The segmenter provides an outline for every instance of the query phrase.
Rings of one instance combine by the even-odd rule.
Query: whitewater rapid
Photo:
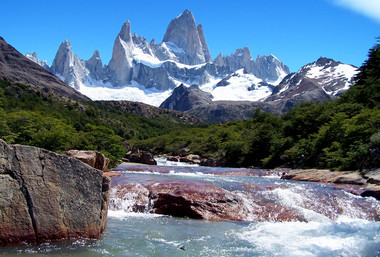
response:
[[[160,159],[159,164],[164,166],[133,166],[121,167],[118,172],[122,173],[119,182],[144,185],[151,183],[163,183],[170,180],[212,184],[239,195],[251,211],[246,221],[213,221],[182,218],[150,213],[148,207],[142,212],[133,212],[131,207],[136,199],[133,194],[118,203],[117,209],[110,206],[106,231],[99,241],[79,240],[74,242],[61,244],[46,244],[36,247],[23,247],[15,249],[0,250],[0,254],[7,256],[17,254],[22,256],[39,255],[55,255],[59,254],[81,256],[286,256],[380,256],[380,202],[372,198],[365,198],[334,189],[331,185],[280,180],[280,172],[268,172],[257,170],[195,167],[180,163],[170,163]],[[288,221],[278,221],[285,212],[294,215],[295,219]]]

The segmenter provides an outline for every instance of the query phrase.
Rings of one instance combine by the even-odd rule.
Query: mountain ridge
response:
[[[237,49],[234,54],[226,55],[220,54],[212,61],[203,30],[202,24],[197,24],[192,13],[187,8],[183,13],[171,20],[161,43],[157,43],[153,38],[150,43],[143,37],[131,32],[131,22],[127,20],[123,25],[115,39],[112,57],[108,65],[103,65],[99,53],[96,49],[93,55],[88,61],[82,60],[72,52],[71,46],[68,40],[61,44],[53,64],[59,62],[63,68],[55,69],[60,65],[54,65],[49,69],[67,83],[82,92],[92,96],[92,100],[126,100],[139,101],[149,104],[175,110],[186,111],[196,108],[202,108],[202,117],[209,108],[217,109],[221,107],[228,109],[227,103],[230,102],[232,109],[238,110],[230,101],[246,102],[243,109],[260,106],[264,109],[277,113],[284,112],[300,102],[309,101],[322,101],[335,98],[350,87],[349,83],[355,75],[354,67],[326,58],[321,58],[315,62],[305,65],[298,71],[291,74],[289,68],[272,54],[268,56],[258,56],[254,60],[248,47]],[[192,97],[180,95],[174,90],[181,85],[189,86],[198,85],[197,90],[192,90]],[[202,92],[211,94],[212,102],[208,100],[203,102]],[[178,94],[170,100],[172,104],[168,104],[168,94]],[[36,56],[28,55],[36,62],[41,63]],[[178,99],[182,99],[187,104],[180,104]],[[211,115],[206,120],[217,120]],[[231,118],[245,116],[232,114]],[[230,120],[223,117],[222,120]]]
[[[152,88],[160,90],[172,90],[181,84],[190,85],[194,84],[203,85],[225,77],[236,71],[236,65],[222,65],[212,59],[206,40],[202,24],[197,25],[193,15],[187,8],[182,14],[172,20],[168,26],[162,42],[158,44],[153,38],[150,42],[135,33],[131,34],[131,21],[126,21],[115,39],[112,57],[109,64],[95,70],[87,67],[94,67],[88,64],[89,60],[76,60],[74,53],[69,52],[76,61],[67,69],[68,73],[56,69],[52,71],[72,86],[81,91],[81,87],[105,86],[112,87],[122,87],[136,83],[148,89]],[[280,70],[279,74],[271,71],[272,76],[258,71],[258,75],[261,79],[273,82],[281,79],[289,72],[289,68],[280,62],[275,63],[274,70]],[[252,64],[247,61],[239,64],[238,68],[244,68],[252,73]],[[61,55],[58,49],[55,61]],[[271,59],[267,66],[274,63]],[[249,54],[248,59],[252,58],[248,49]],[[234,58],[241,58],[237,54]],[[202,71],[198,72],[200,67]]]

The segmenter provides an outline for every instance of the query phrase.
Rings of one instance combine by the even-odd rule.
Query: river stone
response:
[[[108,157],[107,159],[102,153],[96,151],[88,150],[90,151],[75,150],[65,151],[65,155],[73,157],[89,165],[94,168],[101,170],[105,172],[108,171],[108,166],[110,161]]]
[[[379,185],[380,185],[380,168],[376,169],[372,171],[368,172],[363,176],[368,179],[368,183]]]
[[[13,245],[23,243],[40,243],[45,241],[66,239],[85,238],[98,238],[104,229],[106,224],[110,186],[110,178],[103,176],[102,171],[92,168],[78,160],[67,156],[57,154],[40,148],[18,145],[8,145],[0,139],[0,245]]]

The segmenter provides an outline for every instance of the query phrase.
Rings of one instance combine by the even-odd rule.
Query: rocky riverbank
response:
[[[284,173],[281,178],[284,179],[298,181],[316,182],[321,183],[333,183],[335,187],[349,192],[357,195],[366,196],[370,196],[374,197],[378,200],[380,200],[380,169],[375,170],[367,172],[363,175],[358,172],[339,172],[327,170],[318,170],[314,169],[306,170],[296,169],[294,170],[284,170]]]

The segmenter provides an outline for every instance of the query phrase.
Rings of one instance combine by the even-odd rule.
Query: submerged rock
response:
[[[38,243],[55,240],[82,238],[98,238],[105,228],[106,224],[110,186],[110,179],[104,175],[102,171],[92,168],[78,160],[67,156],[57,154],[40,148],[18,145],[8,145],[0,139],[0,245],[15,245],[25,243]]]

